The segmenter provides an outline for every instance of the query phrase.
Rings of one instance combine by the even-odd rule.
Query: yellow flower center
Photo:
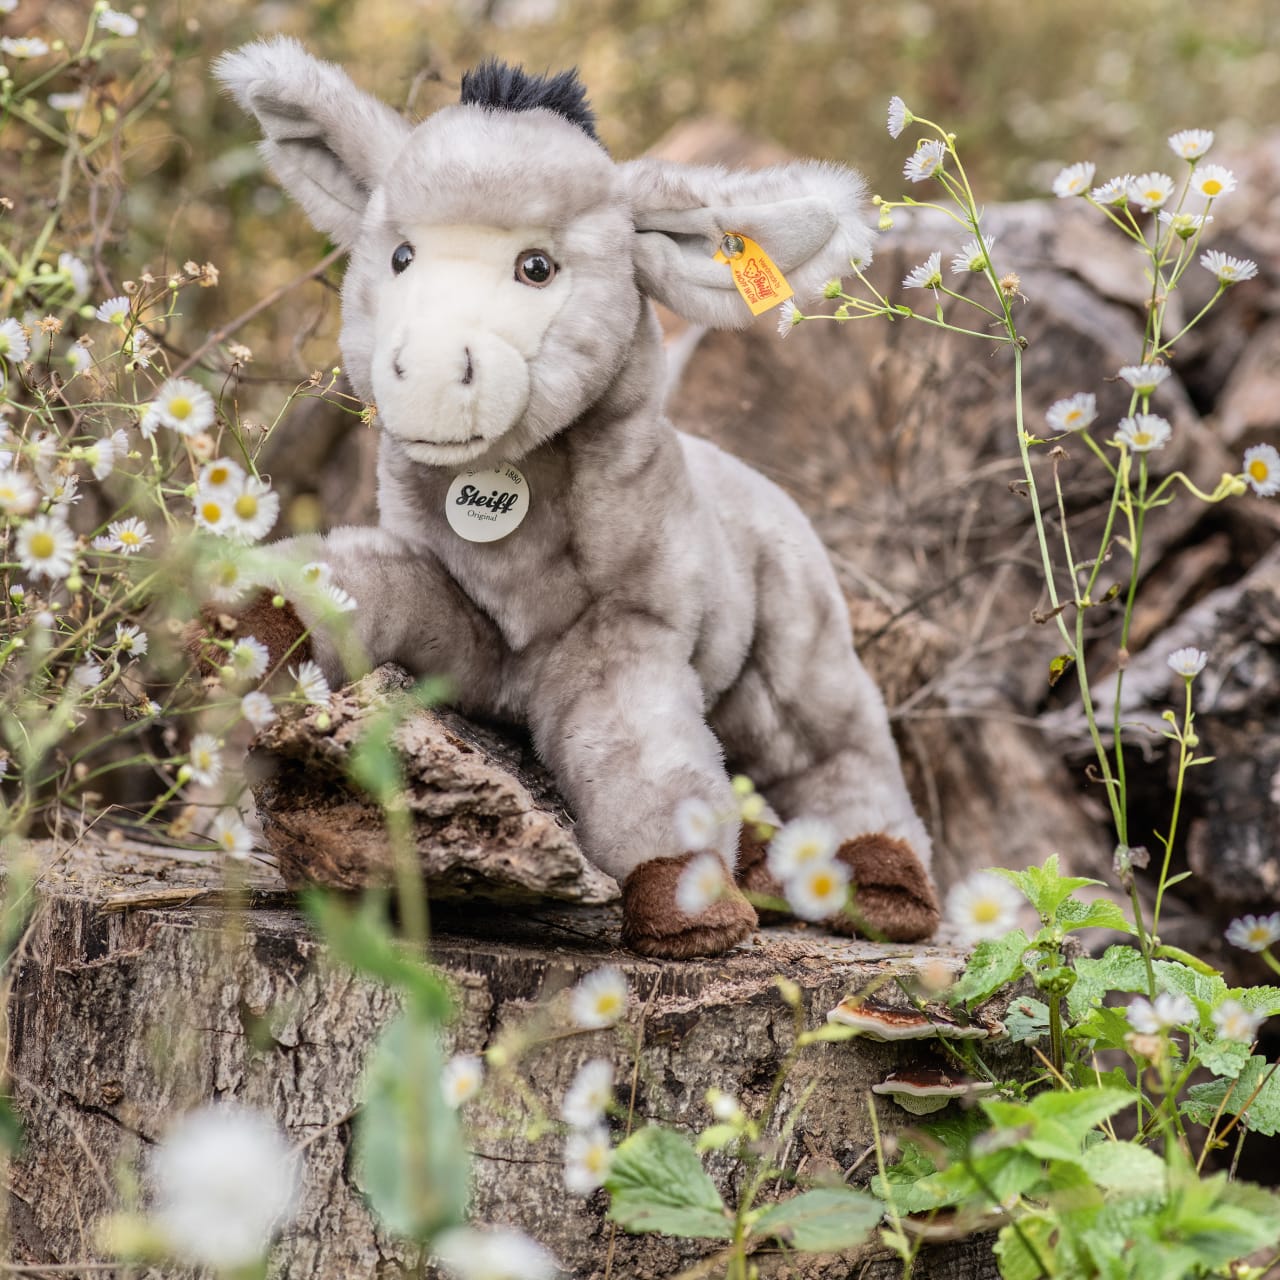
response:
[[[222,510],[220,504],[210,501],[206,501],[201,508],[201,515],[204,520],[211,525],[219,522],[222,517]]]
[[[125,322],[127,316],[127,312],[121,309],[117,309],[110,313],[110,322],[114,324],[121,325]]]
[[[602,1174],[606,1168],[607,1152],[603,1145],[594,1145],[587,1150],[584,1163],[589,1171],[594,1174]]]
[[[259,506],[257,498],[253,494],[243,493],[235,500],[234,508],[237,516],[245,520],[250,520],[257,514]]]
[[[175,396],[170,400],[168,408],[170,414],[174,417],[183,420],[190,416],[193,409],[192,401],[184,396]]]
[[[1265,461],[1260,458],[1255,458],[1249,463],[1248,472],[1251,478],[1260,483],[1265,481],[1269,476],[1270,469]]]
[[[140,545],[141,541],[140,535],[135,530],[123,530],[118,534],[118,539],[123,545],[134,546]]]
[[[829,872],[818,871],[811,881],[811,890],[817,897],[825,897],[833,891],[835,886],[834,879]]]
[[[1209,178],[1204,181],[1202,185],[1202,190],[1204,194],[1211,197],[1220,194],[1223,189],[1223,183],[1214,178]]]
[[[56,546],[55,537],[47,532],[41,531],[33,535],[29,543],[29,552],[33,558],[42,560],[50,557],[55,553]]]
[[[1133,433],[1132,442],[1135,447],[1144,446],[1152,443],[1153,437],[1151,433],[1146,431],[1141,431]]]
[[[973,922],[981,924],[988,924],[996,922],[1000,915],[1000,907],[993,899],[980,899],[974,905],[972,912]]]
[[[1064,424],[1069,426],[1079,420],[1083,415],[1082,411],[1078,409],[1070,409],[1064,417]]]
[[[597,997],[595,1008],[598,1017],[610,1017],[620,1012],[621,1008],[621,1003],[617,996],[611,993],[607,993]]]
[[[1248,936],[1250,944],[1260,947],[1267,946],[1270,942],[1270,931],[1266,926],[1258,925],[1249,931]]]
[[[209,474],[209,482],[214,485],[221,485],[226,483],[229,478],[229,470],[225,467],[214,467]]]
[[[1146,199],[1153,201],[1157,201],[1163,198],[1163,193],[1160,189],[1152,188],[1144,192]]]

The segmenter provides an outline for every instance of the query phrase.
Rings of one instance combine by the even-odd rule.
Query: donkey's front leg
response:
[[[607,616],[593,609],[537,661],[527,714],[538,750],[551,767],[577,818],[577,834],[585,854],[623,885],[623,942],[642,954],[674,958],[721,953],[746,938],[757,925],[754,910],[733,884],[739,829],[736,800],[724,768],[720,746],[704,720],[702,688],[687,659],[687,642],[653,618],[631,613]],[[722,819],[711,845],[726,869],[719,896],[703,911],[692,915],[679,908],[676,891],[680,876],[695,855],[678,837],[674,815],[682,802],[700,800]]]

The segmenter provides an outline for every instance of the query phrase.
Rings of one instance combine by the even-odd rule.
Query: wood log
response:
[[[263,861],[230,886],[206,856],[88,837],[72,845],[43,844],[36,913],[21,944],[8,1003],[10,1073],[27,1140],[10,1170],[9,1241],[16,1262],[64,1267],[100,1261],[94,1224],[121,1203],[118,1178],[137,1176],[145,1192],[147,1154],[177,1113],[209,1098],[231,1099],[269,1111],[305,1153],[299,1214],[275,1247],[271,1275],[282,1280],[337,1280],[408,1273],[413,1258],[378,1226],[363,1196],[349,1144],[366,1050],[397,1010],[388,991],[331,966],[286,898],[284,881]],[[539,1012],[553,1029],[567,1026],[567,988],[601,964],[618,964],[628,979],[632,1001],[623,1032],[592,1031],[544,1044],[524,1064],[530,1095],[552,1114],[580,1062],[601,1055],[616,1063],[624,1104],[635,1067],[629,1044],[641,1042],[634,1123],[658,1121],[687,1132],[709,1122],[702,1095],[713,1084],[759,1108],[794,1034],[793,1016],[774,984],[779,975],[800,985],[807,1025],[818,1023],[843,996],[876,987],[880,998],[903,1000],[897,986],[929,964],[957,970],[963,955],[953,948],[885,946],[834,939],[804,928],[772,929],[716,961],[655,963],[619,951],[616,907],[552,905],[517,912],[474,902],[465,910],[436,909],[433,956],[454,985],[459,1015],[445,1033],[447,1050],[482,1051],[502,1030]],[[572,1278],[602,1280],[610,1252],[614,1280],[668,1277],[707,1252],[707,1244],[616,1232],[605,1219],[606,1197],[568,1198],[560,1179],[561,1139],[524,1140],[527,1101],[472,1115],[475,1220],[519,1226],[553,1249]],[[785,1151],[784,1166],[801,1179],[837,1169],[862,1182],[872,1170],[869,1104],[890,1136],[912,1119],[866,1091],[897,1066],[933,1057],[926,1041],[895,1045],[859,1040],[807,1050],[785,1088],[784,1108],[814,1090]],[[767,1280],[897,1276],[900,1267],[871,1249],[854,1256],[791,1260],[763,1251],[757,1259]],[[926,1247],[914,1275],[942,1280],[995,1280],[989,1238]],[[1003,1072],[1024,1069],[1018,1052],[994,1041],[988,1054]],[[732,1196],[735,1176],[725,1160],[710,1159],[712,1176]],[[138,1270],[132,1276],[188,1276],[187,1269]],[[249,904],[241,915],[227,910],[234,899]]]

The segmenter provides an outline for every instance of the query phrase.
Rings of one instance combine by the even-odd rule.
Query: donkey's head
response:
[[[351,252],[343,294],[342,348],[348,374],[357,394],[376,403],[381,423],[417,462],[451,467],[501,456],[514,461],[583,414],[609,387],[629,355],[646,295],[696,323],[737,328],[752,319],[727,266],[713,258],[726,232],[758,241],[804,301],[870,251],[861,180],[848,169],[805,161],[742,174],[649,159],[616,165],[598,141],[584,93],[572,72],[544,79],[492,62],[463,78],[461,101],[414,126],[356,87],[340,68],[311,58],[295,41],[282,38],[245,47],[220,59],[216,74],[263,127],[268,164],[318,227]]]

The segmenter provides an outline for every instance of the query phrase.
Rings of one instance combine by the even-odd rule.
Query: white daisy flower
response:
[[[1143,364],[1139,366],[1124,366],[1119,371],[1119,376],[1136,391],[1143,395],[1151,395],[1170,375],[1170,368],[1162,364]]]
[[[0,0],[0,15],[5,15],[13,13],[17,9],[18,0]]]
[[[11,317],[0,323],[0,357],[16,365],[26,359],[30,352],[30,344],[25,329],[18,320]]]
[[[217,783],[223,773],[223,762],[218,741],[214,735],[203,731],[192,738],[189,751],[189,765],[191,772],[191,779],[200,785],[211,786]]]
[[[715,841],[721,825],[713,809],[702,799],[695,797],[686,797],[677,804],[674,815],[674,824],[677,841],[683,851],[699,851],[710,847]]]
[[[785,338],[795,326],[803,320],[803,315],[795,305],[793,300],[788,299],[782,303],[778,310],[777,331],[780,337]]]
[[[1208,653],[1197,648],[1188,646],[1176,650],[1169,654],[1166,660],[1168,667],[1177,674],[1186,678],[1193,678],[1202,672],[1209,659]]]
[[[1190,161],[1200,158],[1210,149],[1215,136],[1213,131],[1200,129],[1180,130],[1168,138],[1168,144],[1174,154]]]
[[[1090,193],[1090,198],[1096,203],[1102,205],[1116,205],[1128,202],[1130,185],[1134,179],[1132,174],[1124,174],[1113,177],[1103,184],[1093,189]]]
[[[303,565],[300,571],[300,576],[306,585],[322,589],[330,584],[332,580],[332,570],[330,565],[323,561],[314,561]]]
[[[25,59],[37,58],[46,55],[50,50],[50,46],[42,38],[30,37],[6,37],[0,38],[0,51],[14,58]]]
[[[241,600],[245,593],[257,584],[236,559],[230,556],[225,556],[212,561],[206,569],[209,593],[212,599],[220,603],[234,604]]]
[[[1232,921],[1225,932],[1225,936],[1228,942],[1237,947],[1254,952],[1262,952],[1280,940],[1280,910],[1267,916],[1258,917],[1250,914]]]
[[[245,694],[241,700],[240,706],[242,715],[256,730],[260,730],[276,720],[277,715],[270,697],[262,691],[255,690]]]
[[[1243,459],[1243,471],[1245,480],[1258,496],[1267,497],[1280,493],[1280,453],[1271,444],[1257,444],[1246,450]],[[0,505],[3,504],[3,477],[0,475]]]
[[[328,704],[331,696],[330,687],[319,665],[314,660],[305,660],[296,668],[290,667],[289,672],[295,679],[297,692],[306,703],[323,706]]]
[[[597,1058],[584,1063],[577,1072],[562,1101],[560,1112],[562,1119],[575,1129],[591,1129],[599,1125],[613,1100],[614,1068],[610,1061]]]
[[[703,853],[696,856],[685,866],[678,879],[675,892],[675,902],[679,910],[688,916],[699,916],[723,895],[727,887],[725,866],[716,853]]]
[[[811,818],[799,818],[788,822],[778,830],[771,840],[767,855],[767,866],[778,881],[785,882],[815,866],[833,863],[839,842],[835,831],[831,824],[821,819]]]
[[[743,1115],[743,1109],[737,1097],[730,1093],[713,1087],[707,1090],[706,1099],[712,1115],[716,1120],[725,1123],[731,1123],[740,1119]]]
[[[78,343],[70,343],[66,350],[64,358],[71,367],[73,377],[80,375],[90,368],[93,362],[92,357],[87,349]]]
[[[128,451],[128,441],[123,431],[117,430],[109,436],[101,438],[86,450],[85,458],[91,467],[95,479],[104,480],[111,475],[117,462],[127,457]]]
[[[925,262],[913,268],[902,281],[902,288],[930,288],[935,290],[942,285],[941,252],[935,250]]]
[[[188,1114],[174,1125],[151,1157],[150,1168],[156,1191],[154,1219],[170,1250],[183,1262],[212,1268],[223,1274],[248,1268],[264,1258],[274,1233],[292,1217],[298,1193],[298,1162],[274,1124],[265,1114],[232,1105],[211,1103]]]
[[[153,406],[162,424],[185,436],[189,437],[207,429],[215,421],[216,411],[212,398],[206,390],[190,379],[178,378],[165,382],[153,402]]]
[[[11,466],[0,471],[0,511],[6,515],[26,515],[34,509],[38,501],[38,493],[30,479],[22,472]]]
[[[1116,434],[1116,441],[1125,444],[1132,452],[1143,453],[1163,448],[1171,436],[1171,427],[1167,420],[1157,415],[1149,414],[1140,414],[1120,419]]]
[[[198,475],[197,484],[202,491],[227,496],[233,496],[239,493],[245,479],[244,469],[232,459],[218,458],[204,465]]]
[[[1259,1027],[1264,1018],[1261,1014],[1252,1012],[1237,1001],[1228,999],[1212,1012],[1211,1017],[1220,1039],[1233,1040],[1248,1044],[1254,1041]]]
[[[145,521],[136,517],[130,517],[123,520],[111,522],[107,527],[106,538],[109,544],[105,549],[113,550],[128,554],[134,554],[153,542]]]
[[[893,96],[890,100],[887,113],[887,128],[890,136],[895,139],[900,136],[906,126],[915,119],[903,100],[897,96]]]
[[[584,1196],[589,1195],[601,1186],[608,1175],[612,1154],[608,1132],[602,1125],[589,1130],[572,1132],[566,1139],[564,1157],[564,1180],[566,1188],[573,1194]]]
[[[966,945],[999,938],[1016,928],[1024,903],[1023,896],[1015,885],[991,871],[984,870],[973,874],[952,886],[947,895],[945,913],[947,921],[955,927]]]
[[[149,640],[147,634],[140,629],[137,625],[125,623],[116,623],[114,646],[119,652],[134,658],[144,656],[148,651]]]
[[[193,502],[193,515],[197,524],[215,534],[228,535],[233,529],[232,503],[228,496],[214,492],[207,492],[197,489]]]
[[[253,851],[253,836],[234,810],[226,810],[219,813],[215,818],[210,831],[210,838],[226,856],[238,861],[248,860]]]
[[[951,260],[951,270],[957,274],[985,271],[986,266],[983,255],[983,245],[989,258],[994,241],[994,237],[983,236],[980,240],[976,237],[969,240]]]
[[[269,660],[269,651],[266,645],[250,634],[238,639],[229,653],[229,664],[233,669],[237,678],[243,680],[256,680],[266,671]]]
[[[583,1029],[598,1029],[612,1026],[624,1016],[628,1001],[628,992],[625,978],[618,969],[608,966],[594,971],[583,978],[571,992],[571,1012],[575,1025]]]
[[[59,254],[57,261],[58,270],[67,276],[71,283],[74,298],[78,300],[88,295],[92,286],[91,274],[87,264],[73,254],[64,251]]]
[[[71,674],[72,683],[86,690],[97,687],[101,683],[103,676],[103,670],[101,665],[96,659],[87,659],[75,667]]]
[[[47,102],[51,109],[58,112],[70,113],[80,110],[86,104],[88,95],[86,91],[82,89],[69,92],[56,92],[48,95]]]
[[[827,918],[842,910],[847,902],[850,877],[848,869],[839,861],[823,861],[810,863],[801,867],[784,882],[787,902],[794,914],[805,920],[819,921]]]
[[[353,612],[359,607],[356,599],[343,588],[335,584],[330,584],[324,588],[322,594],[324,602],[331,609],[340,613]]]
[[[44,493],[49,502],[56,506],[67,507],[79,502],[81,497],[79,490],[80,481],[78,475],[73,472],[52,471],[43,482]]]
[[[926,140],[919,144],[904,166],[903,175],[912,182],[920,182],[932,176],[942,168],[946,154],[946,149],[943,143],[937,140]]]
[[[540,1245],[519,1231],[508,1228],[477,1230],[467,1227],[449,1229],[435,1237],[431,1247],[434,1260],[445,1269],[451,1280],[554,1280],[560,1273],[559,1265],[554,1257]]]
[[[457,1054],[444,1065],[441,1074],[441,1089],[446,1104],[453,1109],[457,1109],[478,1095],[483,1084],[484,1070],[483,1062],[478,1056],[470,1054]]]
[[[97,25],[105,30],[122,37],[131,37],[137,34],[138,28],[138,21],[130,15],[107,8],[99,12],[97,19]]]
[[[1201,255],[1200,265],[1213,274],[1224,285],[1230,285],[1253,279],[1257,274],[1257,265],[1252,260],[1237,258],[1216,250],[1210,250]]]
[[[1132,179],[1129,188],[1129,199],[1148,212],[1162,207],[1174,190],[1174,179],[1168,175],[1160,172],[1148,172]]]
[[[1141,1034],[1156,1034],[1197,1021],[1197,1012],[1193,1003],[1185,995],[1162,992],[1156,996],[1154,1003],[1140,996],[1128,1004],[1127,1016],[1131,1026]]]
[[[39,515],[23,524],[18,531],[16,542],[16,557],[21,567],[34,577],[46,577],[50,579],[64,579],[70,574],[75,562],[76,537],[63,520],[50,515]]]
[[[1191,239],[1199,231],[1214,220],[1211,215],[1197,214],[1161,210],[1158,216],[1160,222],[1169,226],[1174,234],[1184,240]]]
[[[1082,196],[1088,191],[1097,167],[1091,162],[1081,162],[1063,168],[1054,179],[1052,189],[1055,195],[1060,198]]]
[[[1057,401],[1046,411],[1046,422],[1054,430],[1060,432],[1070,432],[1082,430],[1092,424],[1097,417],[1096,396],[1092,393],[1078,393],[1070,397]]]
[[[100,304],[95,313],[95,318],[100,321],[123,327],[129,323],[131,307],[129,297],[122,295],[117,295]]]
[[[256,542],[265,536],[275,524],[278,517],[280,503],[278,495],[273,492],[269,484],[259,478],[251,476],[246,478],[243,487],[230,503],[229,522],[229,531],[232,535],[247,541]]]
[[[1194,169],[1190,179],[1190,190],[1210,201],[1231,193],[1236,188],[1237,184],[1234,174],[1223,166],[1210,164]]]

